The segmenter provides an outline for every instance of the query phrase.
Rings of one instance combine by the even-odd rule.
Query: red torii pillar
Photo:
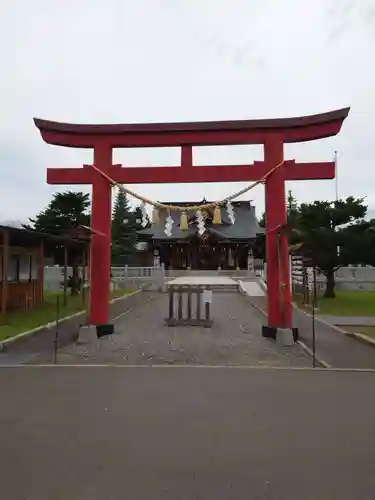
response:
[[[115,181],[125,184],[148,183],[243,182],[263,179],[264,175],[284,160],[284,143],[301,142],[335,136],[340,130],[343,122],[349,112],[349,107],[323,114],[297,118],[184,123],[106,125],[78,125],[34,119],[35,124],[40,131],[43,139],[49,144],[62,146],[94,149],[94,166]],[[268,301],[268,328],[276,332],[279,327],[292,328],[292,315],[287,236],[277,231],[286,224],[285,180],[333,179],[335,175],[335,166],[333,162],[305,163],[287,161],[270,176],[265,183],[266,211],[266,246]],[[111,188],[108,179],[90,166],[75,168],[47,168],[47,183],[52,184],[92,184],[92,225],[90,322],[100,328],[108,329],[109,316],[110,258]],[[264,144],[264,162],[256,162],[251,165],[226,165],[194,166],[192,159],[192,146],[227,145],[236,145],[241,144]],[[112,164],[112,149],[118,147],[170,147],[181,146],[181,165],[174,167],[139,167],[125,168]]]

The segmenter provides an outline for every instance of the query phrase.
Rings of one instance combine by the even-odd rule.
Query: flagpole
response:
[[[336,200],[337,202],[339,198],[338,191],[338,153],[336,150],[334,153],[335,175],[335,194]]]
[[[335,193],[336,203],[339,199],[338,188],[338,153],[336,150],[334,153],[335,175]],[[337,255],[339,258],[340,254],[340,247],[338,244],[337,249]]]

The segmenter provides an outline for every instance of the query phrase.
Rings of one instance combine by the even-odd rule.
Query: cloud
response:
[[[375,106],[373,98],[374,78],[370,63],[374,55],[373,33],[374,13],[370,0],[346,2],[334,1],[336,11],[327,12],[325,0],[307,3],[296,0],[236,1],[236,9],[232,1],[164,0],[87,0],[58,2],[49,0],[19,1],[8,2],[1,19],[0,46],[3,73],[0,82],[2,101],[0,126],[1,198],[0,216],[9,219],[24,219],[33,215],[47,204],[53,191],[71,187],[45,185],[47,166],[72,166],[92,162],[92,152],[53,147],[43,143],[32,121],[33,116],[69,122],[97,123],[236,119],[304,115],[352,105],[352,111],[339,137],[330,140],[286,146],[285,157],[300,160],[331,160],[334,150],[339,150],[340,195],[368,196],[369,202],[375,204],[373,149]],[[157,200],[214,199],[228,195],[239,186],[222,184],[202,185],[182,186],[135,186],[138,192]],[[197,148],[196,157],[211,163],[222,161],[245,163],[261,158],[261,148]],[[156,150],[117,150],[113,159],[124,164],[160,164],[177,161],[179,151],[162,149]],[[334,197],[334,181],[293,183],[289,186],[300,200]],[[254,199],[261,214],[264,204],[263,188],[248,195]],[[327,41],[335,29],[337,34]]]
[[[331,0],[331,4],[327,10],[327,16],[329,20],[330,27],[327,39],[329,43],[333,43],[340,42],[346,35],[353,36],[358,35],[361,31],[365,31],[368,36],[374,36],[375,18],[375,6],[373,0]]]

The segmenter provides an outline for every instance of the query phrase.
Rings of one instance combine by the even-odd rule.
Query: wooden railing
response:
[[[42,283],[35,280],[32,281],[8,282],[7,287],[7,299],[6,310],[10,311],[20,309],[20,310],[31,309],[41,302],[43,297],[43,290]],[[3,298],[0,286],[0,309],[2,306],[2,302]]]

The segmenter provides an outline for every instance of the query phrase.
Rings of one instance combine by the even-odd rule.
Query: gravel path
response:
[[[111,337],[104,338],[92,345],[70,345],[59,351],[58,360],[59,364],[97,364],[156,365],[174,364],[217,365],[312,366],[310,358],[299,345],[288,348],[276,345],[274,341],[261,338],[261,326],[264,322],[264,317],[248,304],[245,298],[237,293],[225,293],[219,292],[214,294],[212,313],[214,324],[212,328],[189,327],[168,327],[163,324],[168,310],[168,298],[166,294],[156,294],[154,299],[138,307],[121,318],[116,324],[116,334]]]

